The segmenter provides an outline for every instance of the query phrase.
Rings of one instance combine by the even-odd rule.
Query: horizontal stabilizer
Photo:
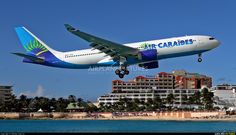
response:
[[[21,57],[23,57],[27,59],[31,60],[38,63],[42,63],[46,61],[45,60],[41,58],[39,58],[29,55],[21,53],[11,53]]]

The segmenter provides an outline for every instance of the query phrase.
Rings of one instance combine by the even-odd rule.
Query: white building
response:
[[[226,107],[231,107],[236,106],[236,85],[222,84],[223,85],[218,85],[212,88],[212,91],[214,94],[215,106],[217,106],[221,108]]]
[[[178,107],[185,107],[185,103],[187,103],[182,99],[185,94],[187,97],[187,98],[191,96],[197,91],[199,91],[199,89],[151,89],[149,90],[124,90],[117,92],[110,93],[99,97],[98,100],[99,103],[102,103],[107,105],[111,104],[111,105],[115,103],[115,102],[119,102],[120,99],[125,98],[130,101],[137,99],[142,102],[142,101],[147,103],[148,99],[153,99],[158,96],[162,99],[166,99],[169,94],[172,93],[174,96],[175,97],[174,104],[173,106]]]

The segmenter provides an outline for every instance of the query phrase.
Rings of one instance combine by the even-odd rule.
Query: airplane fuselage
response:
[[[125,44],[123,45],[138,49],[141,51],[151,49],[153,49],[157,51],[157,61],[163,59],[184,56],[199,54],[210,50],[218,46],[219,45],[219,41],[215,39],[210,36],[195,35],[193,36],[186,36],[170,38],[164,39],[147,41],[132,43]],[[102,52],[96,49],[92,48],[90,49],[78,50],[74,51],[64,52],[54,52],[55,57],[59,59],[53,61],[49,61],[46,65],[51,66],[65,68],[72,68],[85,69],[90,67],[111,66],[118,66],[120,65],[109,56]],[[127,65],[139,64],[144,63],[150,62],[151,61],[138,60],[140,59],[134,58],[128,58],[127,61]]]

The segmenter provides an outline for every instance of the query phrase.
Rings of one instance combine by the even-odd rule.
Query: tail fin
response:
[[[20,41],[24,48],[27,52],[27,54],[32,55],[38,57],[43,57],[45,60],[47,55],[52,54],[52,53],[57,52],[46,45],[46,44],[39,39],[24,27],[18,27],[16,28],[15,29],[15,30],[18,36]]]

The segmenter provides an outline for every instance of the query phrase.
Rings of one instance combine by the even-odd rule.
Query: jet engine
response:
[[[138,59],[144,61],[150,61],[157,60],[157,50],[155,49],[152,49],[148,50],[140,51],[138,54]]]
[[[144,67],[142,68],[149,69],[158,68],[159,66],[158,61],[154,61],[156,62],[152,62],[141,64],[139,64],[139,67]]]

